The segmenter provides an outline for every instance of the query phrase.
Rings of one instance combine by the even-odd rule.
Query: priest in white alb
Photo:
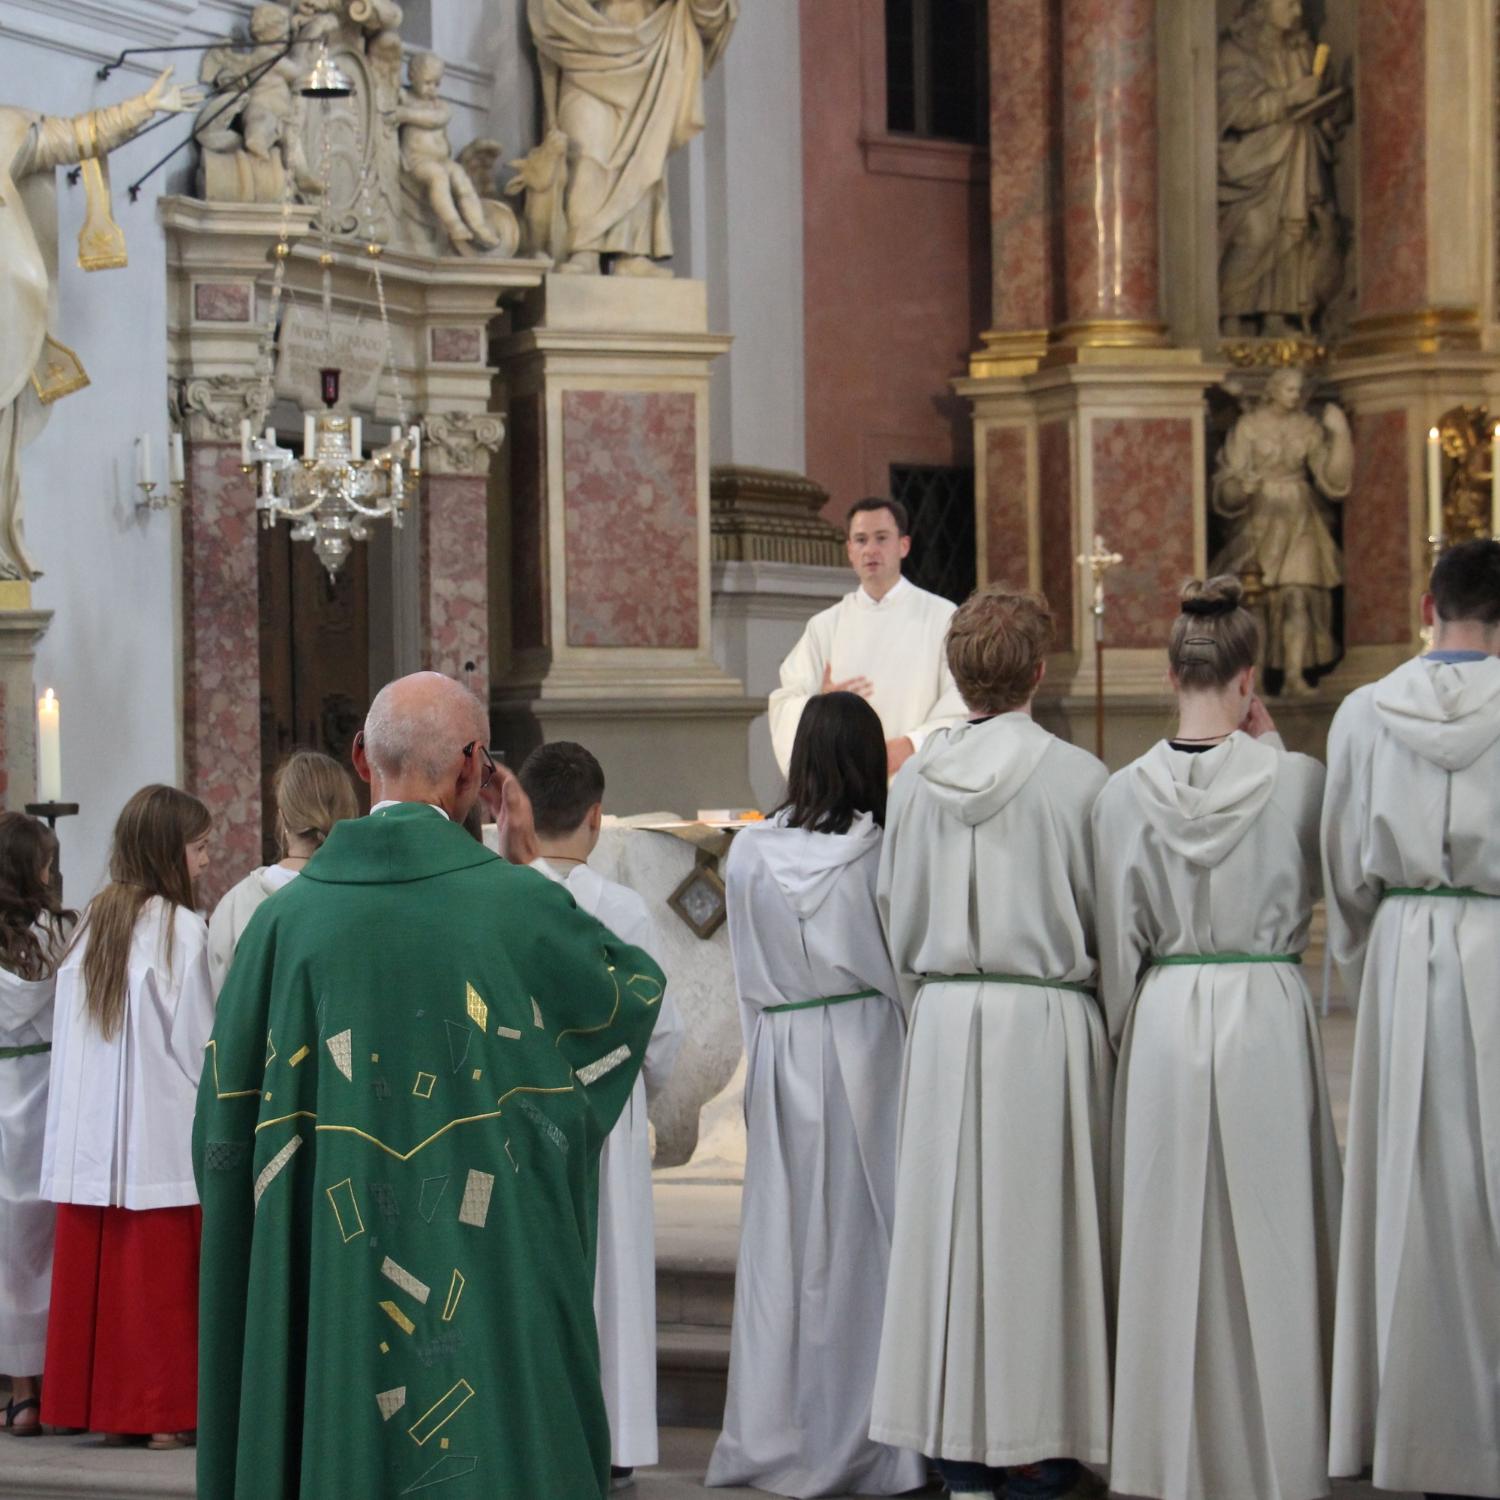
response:
[[[770,695],[768,708],[774,753],[782,773],[787,771],[803,707],[812,696],[831,691],[852,691],[868,699],[878,714],[886,738],[888,774],[893,776],[933,730],[961,723],[966,712],[944,657],[944,642],[955,605],[903,579],[900,565],[911,549],[908,514],[899,500],[861,499],[849,511],[846,549],[861,586],[811,619],[803,635],[780,669],[780,687]]]
[[[1500,542],[1485,539],[1452,546],[1437,562],[1422,610],[1435,631],[1434,649],[1346,698],[1331,727],[1323,831],[1330,945],[1358,1014],[1352,1071],[1333,1357],[1329,1470],[1337,1477],[1372,1469],[1377,1488],[1441,1495],[1500,1497],[1500,659]]]
[[[635,1468],[657,1464],[655,1245],[647,1098],[664,1086],[683,1038],[669,989],[663,993],[642,1068],[624,1110],[604,1144],[599,1163],[598,1224],[594,1302],[599,1336],[601,1378],[611,1433],[611,1467],[614,1483],[624,1485]],[[557,740],[537,748],[523,765],[518,777],[531,802],[541,857],[531,867],[564,885],[579,906],[628,943],[650,954],[661,950],[650,912],[640,894],[597,873],[586,863],[599,838],[605,782],[598,760],[580,744]]]

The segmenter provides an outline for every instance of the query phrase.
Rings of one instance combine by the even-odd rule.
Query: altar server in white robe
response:
[[[48,1424],[147,1439],[154,1448],[182,1447],[196,1426],[198,1274],[201,1214],[191,1162],[191,1136],[199,1078],[215,1015],[205,923],[195,910],[194,882],[207,866],[210,816],[200,800],[170,786],[152,785],[136,793],[123,807],[114,831],[109,882],[91,903],[59,972],[40,1193],[58,1204],[42,1413]]]
[[[1108,1138],[1112,1059],[1097,1001],[1090,810],[1107,773],[1093,756],[1046,733],[1030,716],[1053,626],[1045,599],[992,586],[972,596],[954,617],[946,652],[973,721],[932,737],[894,783],[878,894],[897,972],[914,1001],[902,1093],[895,1232],[871,1435],[934,1457],[952,1493],[1034,1500],[1103,1490],[1082,1462],[1108,1461],[1110,1411],[1110,1347],[1106,1291]]]
[[[1118,1271],[1111,1488],[1118,1493],[1174,1500],[1308,1500],[1328,1494],[1326,1415],[1340,1175],[1315,1012],[1300,966],[1319,886],[1318,824],[1324,778],[1321,764],[1284,750],[1252,688],[1261,632],[1233,577],[1186,584],[1167,652],[1179,704],[1179,733],[1112,777],[1095,806],[1102,996],[1119,1056],[1114,1118],[1114,1242]]]
[[[832,691],[850,691],[868,699],[879,717],[886,742],[888,775],[893,775],[934,730],[961,722],[965,711],[944,655],[944,640],[955,606],[949,601],[903,579],[900,565],[911,549],[908,514],[898,500],[864,499],[853,505],[847,520],[847,553],[861,586],[813,618],[780,669],[780,686],[769,696],[768,711],[774,752],[781,771],[787,773],[801,712],[812,697]]]
[[[56,1208],[39,1195],[50,1056],[56,968],[73,914],[60,912],[49,882],[57,850],[56,837],[41,822],[17,812],[0,812],[0,1372],[10,1375],[12,1390],[0,1426],[11,1435],[26,1436],[41,1432],[39,1392],[44,1360]]]
[[[664,1086],[684,1037],[669,987],[660,999],[657,1021],[629,1101],[605,1143],[600,1157],[595,1298],[604,1396],[611,1429],[613,1480],[623,1484],[635,1468],[657,1464],[655,1251],[648,1099]],[[564,885],[578,905],[627,942],[653,955],[661,951],[652,915],[639,893],[592,870],[586,863],[600,836],[605,780],[601,765],[587,749],[571,741],[554,741],[537,748],[520,768],[520,784],[531,800],[540,854],[531,867]]]
[[[731,848],[726,869],[730,937],[747,1052],[745,1102],[748,1137],[726,1412],[707,1476],[710,1486],[749,1486],[793,1497],[896,1494],[920,1487],[926,1475],[920,1456],[869,1440],[871,1401],[892,1226],[897,1101],[906,1026],[880,926],[875,893],[886,801],[885,745],[878,718],[862,698],[842,691],[810,702],[797,731],[786,803],[768,823],[741,831]]]
[[[1323,837],[1329,899],[1329,942],[1358,1011],[1349,1112],[1333,1380],[1331,1470],[1341,1477],[1372,1468],[1375,1486],[1440,1495],[1500,1496],[1500,659],[1500,543],[1487,540],[1453,546],[1437,562],[1422,610],[1435,631],[1433,650],[1347,698],[1332,724]]]

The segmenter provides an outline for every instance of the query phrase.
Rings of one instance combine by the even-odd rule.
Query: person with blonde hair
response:
[[[1318,832],[1325,773],[1317,761],[1285,751],[1254,689],[1261,630],[1233,576],[1185,584],[1168,643],[1169,677],[1178,699],[1179,731],[1112,777],[1094,807],[1102,1000],[1119,1057],[1113,1132],[1113,1237],[1118,1273],[1111,1488],[1120,1493],[1171,1500],[1308,1500],[1328,1494],[1328,1381],[1341,1177],[1315,1013],[1300,967],[1320,882]]]
[[[76,914],[61,911],[51,877],[57,854],[57,837],[40,821],[17,812],[0,812],[0,1369],[11,1374],[11,1397],[4,1411],[3,1430],[16,1437],[40,1434],[40,1381],[44,1360],[52,1257],[55,1207],[38,1194],[46,1113],[56,969],[68,928]]]
[[[42,1419],[53,1425],[99,1431],[119,1442],[148,1437],[151,1448],[181,1447],[195,1427],[200,1215],[190,1147],[196,1090],[214,1015],[205,923],[195,910],[194,882],[207,868],[211,815],[199,799],[170,786],[147,785],[128,800],[114,829],[108,884],[90,903],[57,977],[51,1074],[40,1193],[58,1205]]]
[[[1044,598],[991,585],[973,595],[954,615],[946,643],[947,663],[972,718],[930,736],[892,784],[877,894],[895,968],[912,1008],[901,1099],[893,1244],[870,1432],[876,1440],[934,1457],[952,1494],[1031,1500],[1103,1492],[1083,1463],[1108,1461],[1110,1410],[1109,1321],[1106,1301],[1108,1132],[1112,1058],[1097,1001],[1090,810],[1107,773],[1094,757],[1041,729],[1030,714],[1051,637],[1052,615]]]
[[[258,867],[222,896],[210,920],[208,956],[216,995],[223,987],[235,949],[252,915],[266,899],[299,875],[338,821],[359,816],[359,806],[350,776],[338,762],[316,750],[296,750],[282,763],[272,782],[277,811],[277,838],[282,858],[274,865]]]

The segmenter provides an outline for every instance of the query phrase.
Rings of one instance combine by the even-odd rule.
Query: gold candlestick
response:
[[[1096,754],[1102,761],[1104,754],[1104,700],[1103,683],[1105,595],[1105,576],[1110,569],[1124,562],[1123,556],[1110,550],[1101,535],[1096,532],[1092,552],[1079,555],[1076,563],[1087,571],[1092,590],[1091,612],[1094,621],[1095,673],[1095,710]]]

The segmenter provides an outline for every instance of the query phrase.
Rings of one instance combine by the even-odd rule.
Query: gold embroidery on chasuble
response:
[[[423,1446],[445,1426],[469,1400],[474,1397],[475,1391],[466,1379],[460,1379],[407,1430],[418,1446]]]
[[[366,1233],[351,1177],[326,1189],[325,1192],[335,1217],[344,1244]]]
[[[415,1325],[398,1306],[394,1301],[382,1300],[378,1305],[405,1335],[410,1336],[415,1330]]]

